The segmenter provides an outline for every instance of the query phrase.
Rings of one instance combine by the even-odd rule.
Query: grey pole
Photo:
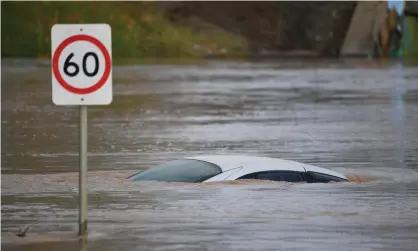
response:
[[[85,235],[87,231],[87,123],[87,106],[81,104],[80,109],[80,145],[79,162],[80,160],[79,167],[79,200],[80,198],[79,205],[79,236]]]

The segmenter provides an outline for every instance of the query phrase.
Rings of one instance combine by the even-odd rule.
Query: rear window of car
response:
[[[155,181],[178,182],[201,182],[212,177],[221,173],[222,171],[220,167],[214,164],[207,162],[198,160],[186,159],[181,159],[179,160],[173,160],[156,166],[138,173],[129,178],[135,181]]]

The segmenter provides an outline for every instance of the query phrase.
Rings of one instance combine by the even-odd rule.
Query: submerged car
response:
[[[233,180],[248,179],[294,182],[318,183],[339,182],[345,182],[349,180],[343,175],[337,172],[327,169],[294,161],[276,158],[252,156],[230,155],[208,155],[202,156],[187,157],[169,161],[139,172],[128,177],[131,181],[154,181],[177,182],[191,182],[195,183],[204,182],[227,181]]]

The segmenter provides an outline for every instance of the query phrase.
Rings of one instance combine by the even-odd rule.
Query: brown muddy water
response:
[[[89,175],[88,180],[89,202],[89,236],[86,244],[81,246],[76,240],[78,209],[78,110],[73,107],[58,107],[52,104],[50,72],[48,61],[2,61],[2,143],[2,176],[1,181],[2,203],[2,250],[86,250],[90,251],[133,250],[418,250],[418,69],[397,63],[379,65],[371,61],[303,62],[226,63],[219,62],[190,66],[120,66],[114,68],[114,101],[112,105],[89,108]],[[187,155],[212,154],[245,154],[285,158],[310,163],[360,177],[368,182],[321,184],[293,184],[273,182],[235,182],[204,184],[172,184],[160,182],[128,182],[126,176],[160,162]],[[15,237],[16,230],[28,224],[31,228],[25,238]]]

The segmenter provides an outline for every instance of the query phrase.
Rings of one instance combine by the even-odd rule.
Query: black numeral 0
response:
[[[83,71],[87,76],[91,77],[95,76],[98,72],[99,68],[99,63],[98,56],[93,52],[87,52],[83,57],[82,65]],[[95,67],[93,71],[94,72],[89,73],[87,70],[86,65],[87,58],[90,56],[93,56],[95,61]]]
[[[93,77],[98,74],[99,66],[99,60],[97,54],[93,52],[88,52],[83,56],[82,63],[82,68],[85,75],[89,77]],[[65,74],[71,77],[72,77],[76,76],[79,72],[79,66],[75,63],[70,61],[72,57],[73,59],[74,54],[75,53],[70,53],[66,59],[64,63],[63,70]],[[87,59],[89,56],[93,56],[95,63],[95,67],[93,71],[88,73],[87,68]],[[75,71],[71,72],[68,72],[69,67],[73,67]]]

